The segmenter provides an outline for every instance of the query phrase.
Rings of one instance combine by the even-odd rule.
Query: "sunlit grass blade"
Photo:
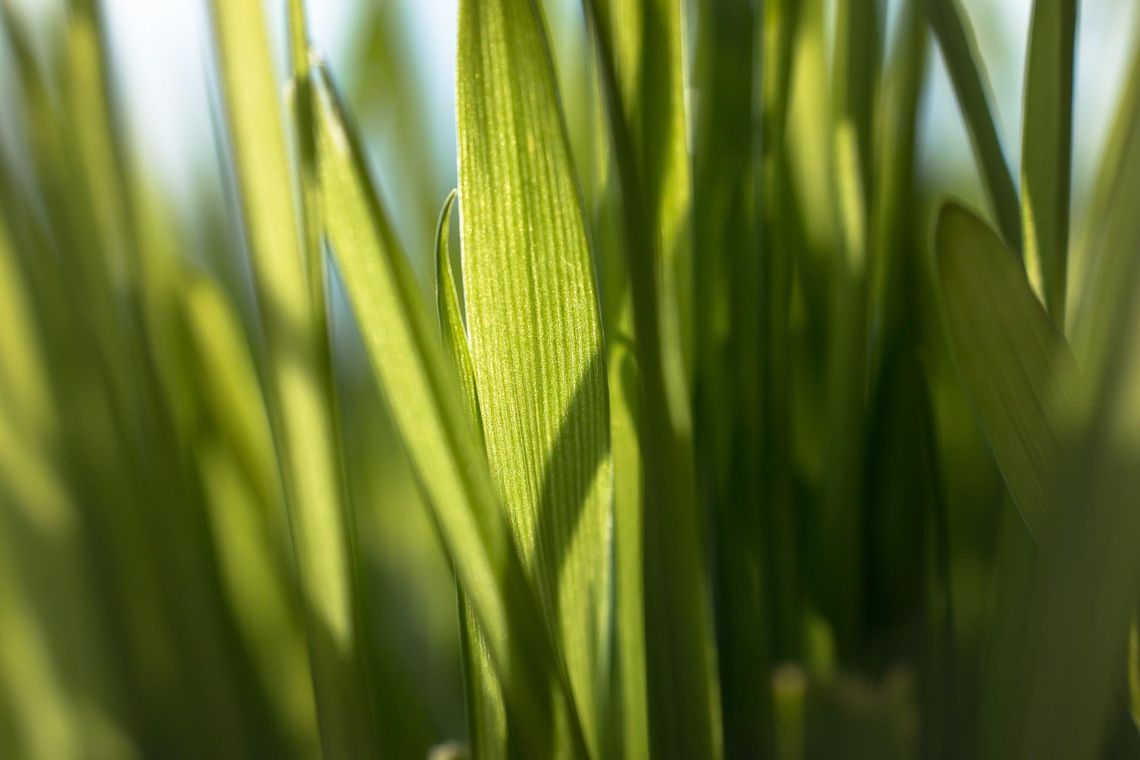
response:
[[[939,214],[935,239],[937,275],[947,336],[957,370],[1010,492],[1031,532],[1042,543],[1051,539],[1052,482],[1062,462],[1060,433],[1054,416],[1062,411],[1059,378],[1074,368],[1069,348],[1035,297],[1015,258],[986,223],[953,201],[944,205]]]
[[[610,712],[608,734],[620,734],[622,756],[626,758],[648,757],[650,753],[647,684],[643,517],[644,513],[641,452],[638,436],[638,375],[635,356],[631,346],[619,335],[610,339],[608,358],[612,453],[615,476],[614,488],[615,532],[615,678],[620,706]]]
[[[293,543],[305,612],[322,740],[325,751],[337,756],[371,751],[373,740],[354,600],[350,518],[341,489],[331,379],[327,371],[326,335],[313,307],[312,284],[304,268],[306,256],[299,233],[281,100],[262,5],[255,0],[219,1],[213,3],[215,40],[231,144],[266,348],[268,396],[289,511]]]
[[[469,604],[459,589],[460,636],[464,665],[465,694],[467,698],[468,726],[473,755],[480,758],[505,758],[509,752],[506,714],[500,685],[493,669],[485,641]],[[468,340],[460,309],[450,256],[450,242],[451,216],[458,193],[454,189],[446,199],[437,225],[435,250],[436,284],[436,302],[443,348],[457,374],[469,418],[482,439],[482,426]]]
[[[608,682],[612,617],[612,480],[605,359],[594,271],[578,181],[575,175],[541,11],[533,0],[502,0],[486,3],[460,2],[457,72],[457,118],[463,276],[468,331],[488,457],[524,559],[559,643],[590,752],[601,751],[600,724]]]
[[[437,309],[443,346],[457,373],[469,417],[478,431],[482,432],[482,426],[474,374],[466,329],[460,309],[458,294],[452,268],[449,239],[451,215],[458,192],[453,190],[447,197],[438,222],[435,253]]]
[[[928,21],[938,41],[974,150],[976,158],[1001,236],[1010,249],[1020,254],[1023,249],[1018,195],[994,119],[988,83],[970,24],[958,0],[922,0]]]
[[[571,751],[586,752],[566,680],[541,611],[502,512],[475,429],[464,410],[461,389],[440,345],[439,333],[368,176],[360,143],[325,75],[316,78],[317,142],[322,225],[335,257],[365,343],[366,350],[420,484],[432,510],[432,516],[462,590],[478,622],[503,690],[514,738],[527,756],[544,757],[552,752],[554,714],[562,714]]]
[[[1027,59],[1022,139],[1021,182],[1021,206],[1026,262],[1031,279],[1059,330],[1064,330],[1066,311],[1073,110],[1074,51],[1078,10],[1078,0],[1035,0]]]

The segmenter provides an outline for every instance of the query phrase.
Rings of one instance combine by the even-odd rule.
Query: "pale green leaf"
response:
[[[1022,246],[1021,229],[1017,191],[1006,159],[992,111],[989,87],[971,27],[958,0],[923,0],[928,21],[937,39],[968,130],[987,194],[1003,238],[1009,247],[1020,254]]]
[[[1035,0],[1031,25],[1025,82],[1021,174],[1021,205],[1026,261],[1031,279],[1059,330],[1064,330],[1067,284],[1070,188],[1072,153],[1072,124],[1075,33],[1078,13],[1078,0]]]
[[[327,369],[326,335],[315,311],[298,224],[282,109],[262,3],[258,0],[214,0],[214,26],[228,125],[266,349],[268,395],[289,512],[294,550],[305,609],[323,746],[332,755],[351,755],[371,750],[369,711],[359,654],[353,601],[351,531],[341,489],[330,380]]]
[[[478,622],[490,659],[499,677],[515,737],[527,756],[544,757],[551,753],[552,717],[558,710],[568,721],[570,747],[584,753],[584,741],[569,698],[569,687],[501,509],[477,435],[463,407],[462,394],[441,347],[438,332],[368,176],[360,144],[329,82],[321,76],[316,79],[317,149],[322,222],[363,337],[365,348],[419,481],[432,510],[432,515],[462,590]]]
[[[600,751],[601,696],[608,681],[611,614],[612,483],[605,360],[594,275],[581,199],[568,144],[543,20],[533,0],[461,1],[457,74],[457,117],[463,275],[468,331],[488,457],[526,564],[559,642],[591,754]]]
[[[940,211],[936,233],[936,264],[946,329],[956,368],[1007,485],[1029,529],[1039,541],[1047,539],[1052,479],[1061,464],[1061,441],[1054,415],[1060,411],[1057,377],[1074,363],[1067,345],[1035,297],[1016,259],[986,223],[961,206],[949,202]]]

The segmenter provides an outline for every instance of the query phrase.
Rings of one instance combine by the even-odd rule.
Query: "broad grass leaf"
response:
[[[989,85],[969,22],[958,0],[923,0],[927,20],[937,39],[961,109],[983,180],[1002,238],[1011,249],[1021,254],[1022,240],[1018,196],[993,115]]]
[[[940,210],[935,237],[937,275],[946,331],[957,370],[1006,483],[1030,531],[1040,541],[1048,540],[1052,482],[1061,464],[1061,436],[1053,416],[1061,410],[1057,378],[1074,364],[1067,344],[1058,333],[1034,295],[1016,259],[987,224],[963,207],[950,201]]]
[[[1031,280],[1058,328],[1064,330],[1066,309],[1073,118],[1074,47],[1078,8],[1078,0],[1035,0],[1031,25],[1025,80],[1021,172],[1021,205],[1026,261]]]
[[[440,345],[439,334],[368,176],[360,143],[327,76],[316,77],[317,149],[322,225],[340,271],[373,368],[427,501],[443,544],[486,643],[488,656],[499,676],[515,737],[526,756],[545,757],[551,753],[552,715],[564,716],[569,751],[585,753],[584,741],[569,696],[569,690],[540,608],[501,510],[478,437],[464,409],[461,390]]]
[[[591,253],[580,192],[568,143],[543,20],[534,0],[464,1],[460,3],[457,72],[457,117],[463,275],[468,332],[488,458],[522,554],[562,651],[590,753],[600,752],[601,696],[608,681],[612,609],[612,481],[605,355]]]

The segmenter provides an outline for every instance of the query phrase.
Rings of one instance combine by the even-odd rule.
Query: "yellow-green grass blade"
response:
[[[467,333],[460,310],[459,299],[452,267],[449,241],[451,216],[458,193],[454,190],[448,195],[441,213],[436,234],[436,295],[441,337],[445,351],[457,373],[463,393],[469,418],[481,434],[482,426]]]
[[[480,758],[505,758],[509,752],[505,707],[500,686],[494,672],[486,645],[473,612],[460,590],[459,607],[469,732],[473,755]],[[481,437],[482,429],[474,377],[467,336],[460,309],[450,256],[450,221],[457,193],[454,189],[447,197],[438,222],[436,237],[436,297],[441,336],[444,350],[457,373],[469,417]]]
[[[179,306],[189,337],[191,364],[190,378],[198,391],[205,418],[195,449],[210,514],[210,526],[231,608],[259,669],[259,673],[296,745],[316,749],[316,719],[307,652],[290,585],[293,570],[288,551],[288,529],[268,420],[254,366],[237,317],[218,288],[206,280],[183,280]]]
[[[262,4],[256,0],[217,1],[213,3],[215,42],[222,76],[224,99],[266,349],[268,395],[283,478],[309,639],[322,743],[332,755],[367,753],[373,742],[353,597],[351,531],[341,488],[330,379],[327,372],[326,336],[314,316],[312,289],[304,268],[306,253],[298,236],[298,221],[281,104]]]
[[[516,537],[563,655],[590,752],[599,753],[602,698],[608,683],[611,618],[612,483],[605,360],[593,266],[580,193],[567,138],[543,20],[534,0],[461,1],[457,71],[457,117],[463,275],[468,331],[488,457]]]
[[[608,355],[611,448],[614,469],[615,553],[615,678],[617,685],[615,697],[619,702],[609,717],[608,736],[619,732],[621,756],[627,758],[649,757],[651,748],[649,737],[644,589],[645,584],[643,523],[644,515],[641,451],[638,437],[639,383],[635,354],[628,340],[621,335],[610,339]]]
[[[1074,46],[1078,12],[1078,0],[1035,0],[1031,25],[1025,80],[1021,173],[1021,210],[1026,262],[1031,281],[1059,330],[1064,330],[1066,310],[1073,115]]]
[[[1021,224],[1017,191],[1003,149],[992,110],[988,83],[970,24],[958,0],[922,0],[928,22],[937,39],[959,103],[998,228],[1004,241],[1011,249],[1020,254],[1022,249]]]
[[[1060,377],[1074,368],[1070,350],[1034,295],[1015,257],[983,220],[952,201],[941,208],[936,229],[936,267],[946,332],[956,368],[1009,490],[1029,530],[1039,542],[1049,542],[1053,480],[1062,463],[1062,441],[1056,414],[1063,412]]]
[[[586,752],[566,680],[534,591],[530,586],[492,482],[485,456],[463,405],[461,389],[440,345],[439,333],[368,176],[360,142],[326,76],[315,78],[318,137],[317,146],[322,227],[335,257],[372,364],[462,590],[475,615],[503,690],[514,736],[526,756],[547,757],[552,751],[554,713],[565,717],[569,751]]]

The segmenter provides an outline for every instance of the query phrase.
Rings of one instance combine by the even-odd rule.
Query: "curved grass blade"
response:
[[[1056,330],[1033,293],[1015,258],[983,220],[953,201],[942,206],[936,228],[936,265],[945,325],[955,365],[1010,492],[1032,534],[1040,541],[1048,541],[1052,480],[1062,463],[1059,434],[1052,417],[1060,400],[1056,380],[1062,370],[1074,364],[1066,341]]]
[[[1059,330],[1064,330],[1066,308],[1073,109],[1074,49],[1078,7],[1078,0],[1035,0],[1032,18],[1026,72],[1021,171],[1021,206],[1026,262],[1034,287],[1041,295],[1048,311]]]
[[[967,127],[989,199],[1002,237],[1010,248],[1019,254],[1023,251],[1018,197],[993,116],[988,82],[978,52],[973,32],[958,0],[923,0],[927,19],[937,39]]]
[[[585,745],[564,673],[500,507],[476,433],[463,408],[462,395],[440,345],[439,334],[368,176],[359,142],[326,75],[315,77],[319,194],[323,228],[337,262],[371,362],[405,446],[463,593],[475,614],[499,679],[515,737],[526,756],[545,757],[551,753],[552,716],[556,711],[565,717],[570,750],[585,755]]]
[[[506,714],[500,685],[495,675],[484,638],[469,604],[460,590],[459,595],[459,609],[469,732],[473,756],[480,758],[506,758],[509,751]],[[449,239],[451,215],[458,193],[452,189],[446,200],[440,215],[436,236],[436,299],[443,348],[457,373],[470,419],[481,436],[482,428],[466,330],[463,323],[451,264]]]
[[[458,295],[451,264],[449,237],[451,215],[458,192],[452,189],[446,200],[439,219],[436,238],[436,296],[441,335],[445,352],[456,369],[467,407],[469,418],[481,433],[482,426],[467,335],[460,310]]]
[[[582,202],[568,143],[543,20],[534,0],[464,1],[460,3],[457,72],[457,117],[463,275],[472,358],[489,461],[526,564],[561,648],[589,749],[595,756],[600,750],[601,699],[608,684],[611,617],[612,481],[605,360],[596,288]]]

